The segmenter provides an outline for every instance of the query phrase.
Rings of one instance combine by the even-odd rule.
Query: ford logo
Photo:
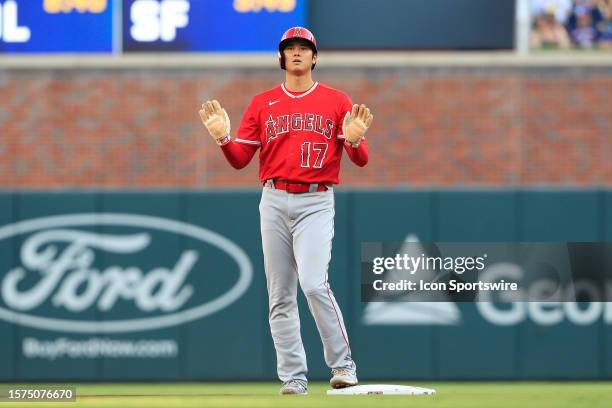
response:
[[[245,252],[230,240],[214,232],[195,225],[168,219],[144,215],[105,213],[88,213],[45,217],[21,221],[0,228],[0,241],[18,236],[26,236],[19,252],[20,265],[7,272],[0,282],[0,292],[3,303],[0,307],[0,319],[24,326],[55,331],[81,333],[110,333],[133,332],[165,328],[182,324],[213,314],[227,307],[241,297],[250,285],[253,273],[251,262]],[[102,271],[93,267],[97,253],[134,254],[148,247],[152,239],[151,234],[145,231],[158,231],[181,235],[210,245],[227,254],[238,265],[239,277],[230,289],[207,302],[193,307],[185,308],[189,300],[194,300],[194,288],[185,281],[200,256],[194,249],[184,250],[175,262],[172,258],[173,268],[157,267],[149,271],[143,271],[137,266],[107,265]],[[142,314],[156,313],[156,316],[116,320],[90,321],[40,316],[33,313],[43,303],[49,302],[53,308],[78,314],[93,307],[102,312],[110,311],[118,301],[131,303]],[[98,226],[130,227],[136,229],[136,233],[122,234],[94,232],[78,228]]]

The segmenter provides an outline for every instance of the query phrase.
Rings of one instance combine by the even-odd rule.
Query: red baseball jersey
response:
[[[260,148],[260,180],[277,179],[294,182],[338,184],[341,156],[344,147],[353,162],[360,166],[366,165],[368,158],[368,150],[364,139],[356,149],[346,143],[342,131],[342,123],[346,113],[351,111],[353,105],[347,95],[340,91],[316,82],[309,90],[299,93],[290,92],[283,84],[255,96],[244,114],[235,140],[222,147],[227,158],[234,167],[239,168],[246,166],[258,148]]]

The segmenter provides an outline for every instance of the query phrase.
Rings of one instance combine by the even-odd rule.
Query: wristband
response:
[[[227,144],[231,141],[231,138],[229,134],[226,134],[226,135],[218,139],[216,139],[216,143],[220,146],[223,146]]]
[[[360,144],[363,137],[352,143],[350,141],[346,140],[345,143],[347,143],[350,147],[354,148],[358,148]]]

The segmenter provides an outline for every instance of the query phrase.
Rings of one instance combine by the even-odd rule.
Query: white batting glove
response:
[[[346,140],[348,142],[352,145],[358,144],[365,135],[373,120],[373,116],[370,112],[370,109],[363,104],[359,105],[353,105],[351,113],[347,112],[344,118],[343,125],[343,133]]]
[[[231,124],[227,113],[216,99],[212,101],[207,101],[202,105],[202,109],[199,112],[200,117],[204,125],[212,137],[218,144],[222,144],[223,141],[229,141],[230,137]]]

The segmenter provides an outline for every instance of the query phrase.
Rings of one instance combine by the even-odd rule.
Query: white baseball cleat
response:
[[[354,371],[348,369],[342,368],[336,368],[331,370],[333,375],[330,381],[331,387],[335,389],[343,388],[358,385],[358,380]]]
[[[298,380],[289,380],[284,382],[279,392],[280,395],[307,395],[307,388],[306,383]]]

